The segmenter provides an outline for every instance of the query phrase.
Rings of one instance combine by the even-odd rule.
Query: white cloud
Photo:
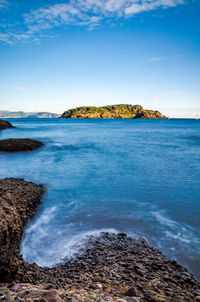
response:
[[[30,37],[33,37],[35,33],[39,33],[55,27],[63,25],[64,26],[74,25],[79,26],[86,26],[91,29],[101,24],[102,21],[106,19],[112,20],[118,18],[125,18],[133,16],[142,12],[150,11],[158,9],[165,9],[169,7],[174,7],[185,2],[187,0],[69,0],[68,4],[66,2],[53,5],[46,8],[41,8],[30,12],[24,16],[24,21],[27,28],[26,32],[16,34],[12,33],[6,34],[0,34],[0,40],[5,42],[12,43],[20,40],[24,41]],[[6,1],[7,0],[0,0],[0,5]]]
[[[184,0],[146,0],[144,1],[133,1],[134,3],[126,8],[125,11],[126,14],[129,15],[137,14],[141,12],[154,10],[160,8],[165,8],[177,6],[179,4],[183,4],[184,2]]]
[[[45,30],[52,27],[62,25],[68,25],[70,24],[82,26],[83,25],[98,25],[103,19],[108,18],[112,19],[114,17],[128,17],[132,16],[141,12],[154,10],[159,8],[163,8],[172,7],[184,3],[184,0],[70,0],[69,3],[60,4],[56,4],[51,6],[47,8],[41,8],[38,10],[33,11],[25,15],[25,21],[28,27],[30,32]]]
[[[30,38],[30,35],[27,33],[15,33],[9,32],[11,33],[0,33],[0,41],[4,42],[8,44],[15,44],[17,42],[23,42],[28,41],[26,40]]]
[[[22,87],[15,87],[13,88],[11,89],[13,90],[18,91],[22,91],[26,88]]]

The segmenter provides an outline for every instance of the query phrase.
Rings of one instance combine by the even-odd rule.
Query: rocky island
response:
[[[0,301],[12,302],[19,301],[30,302],[35,301],[46,302],[75,301],[108,302],[196,302],[200,301],[200,285],[189,272],[175,261],[169,259],[158,250],[154,248],[144,239],[137,240],[124,234],[101,233],[98,237],[93,236],[89,238],[84,251],[74,259],[50,268],[27,263],[19,254],[23,230],[28,221],[35,213],[45,190],[43,186],[28,182],[21,179],[7,178],[0,180],[0,250]]]
[[[0,119],[0,130],[8,129],[11,128],[15,128],[11,125],[12,124],[7,121]]]
[[[86,119],[90,118],[105,119],[166,119],[166,116],[162,115],[159,111],[148,110],[144,109],[141,105],[136,105],[120,104],[118,105],[112,105],[100,107],[87,106],[85,107],[79,107],[65,111],[62,115],[61,118],[81,118]]]

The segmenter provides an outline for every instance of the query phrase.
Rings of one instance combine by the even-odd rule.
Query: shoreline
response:
[[[28,182],[21,179],[8,178],[0,181],[0,185],[1,195],[0,199],[3,210],[1,213],[1,224],[0,243],[2,248],[0,262],[2,272],[4,269],[4,277],[1,281],[0,290],[6,298],[7,302],[12,297],[17,299],[18,295],[24,294],[24,301],[30,301],[30,290],[26,290],[26,294],[24,288],[35,288],[34,292],[40,293],[40,297],[55,288],[54,294],[57,295],[60,290],[64,298],[56,298],[56,301],[74,301],[74,294],[79,296],[78,301],[107,301],[121,301],[119,300],[140,302],[147,301],[175,301],[179,302],[188,301],[200,301],[200,283],[183,267],[173,260],[170,260],[158,250],[149,245],[145,239],[141,239],[137,240],[122,233],[117,234],[109,233],[101,233],[99,237],[90,236],[85,251],[72,260],[52,268],[44,267],[40,267],[36,264],[30,264],[24,261],[19,254],[19,248],[24,228],[27,223],[34,215],[40,203],[45,190],[43,186]],[[12,291],[12,286],[17,284],[18,289]],[[44,302],[49,300],[44,298]]]

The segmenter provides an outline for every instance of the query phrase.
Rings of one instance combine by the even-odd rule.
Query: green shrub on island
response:
[[[101,107],[87,106],[79,107],[65,111],[62,115],[61,118],[82,118],[86,119],[87,118],[108,119],[166,119],[166,116],[162,115],[159,111],[148,110],[144,109],[141,105],[136,105],[121,104],[117,105],[110,105]]]

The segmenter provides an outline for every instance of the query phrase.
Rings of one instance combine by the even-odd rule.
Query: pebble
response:
[[[127,298],[126,301],[129,302],[140,302],[140,297],[136,297],[132,298]]]
[[[154,302],[166,302],[167,301],[165,297],[163,296],[153,296],[152,299]]]
[[[131,296],[129,297],[137,296],[137,290],[133,287],[129,288],[125,293],[125,296]]]

